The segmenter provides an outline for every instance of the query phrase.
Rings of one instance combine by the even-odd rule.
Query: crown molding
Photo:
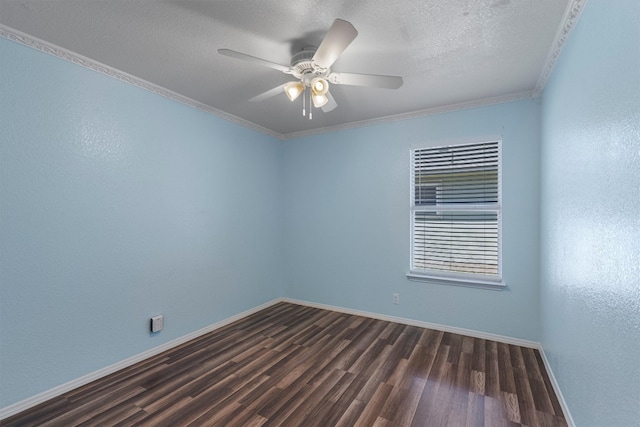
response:
[[[244,127],[269,135],[280,140],[284,139],[283,135],[253,123],[177,93],[94,60],[19,31],[7,26],[0,24],[0,37],[16,42],[80,66],[135,86],[155,94],[211,114]]]
[[[500,96],[480,99],[430,108],[411,112],[348,123],[340,125],[284,134],[282,139],[289,140],[342,130],[347,130],[362,127],[375,125],[428,116],[462,110],[475,108],[525,99],[535,98],[537,96],[532,90],[524,91]]]
[[[537,97],[543,92],[562,50],[569,36],[576,24],[588,0],[571,0],[567,6],[560,25],[540,76],[534,89],[534,93]]]
[[[587,0],[571,0],[565,11],[561,25],[556,35],[542,72],[534,89],[496,97],[486,98],[441,106],[405,113],[343,124],[339,125],[283,134],[230,114],[164,88],[114,68],[6,26],[0,24],[0,37],[22,44],[91,70],[133,85],[158,95],[197,109],[211,114],[228,121],[270,136],[279,140],[291,140],[333,132],[422,117],[473,108],[537,97],[541,95],[564,45],[571,31],[575,26]]]

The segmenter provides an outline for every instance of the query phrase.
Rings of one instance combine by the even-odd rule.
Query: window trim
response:
[[[406,275],[407,279],[413,281],[426,282],[438,284],[468,287],[493,290],[502,290],[507,287],[502,275],[502,248],[503,244],[502,231],[502,137],[489,138],[431,144],[411,147],[409,155],[410,161],[409,185],[410,201],[409,205],[410,247],[410,268]],[[413,225],[415,208],[414,197],[414,151],[427,148],[432,148],[458,146],[466,144],[480,144],[484,142],[498,142],[498,201],[495,206],[498,217],[498,272],[497,276],[468,273],[460,273],[443,271],[439,272],[434,270],[412,269],[414,260],[414,229]],[[465,210],[473,207],[469,206],[460,210]],[[436,214],[443,214],[439,210]]]
[[[476,278],[460,277],[456,277],[453,275],[443,275],[441,276],[425,274],[420,272],[410,271],[406,275],[407,279],[412,281],[425,282],[447,285],[479,288],[493,290],[501,290],[505,288],[506,284],[502,279],[494,280]]]

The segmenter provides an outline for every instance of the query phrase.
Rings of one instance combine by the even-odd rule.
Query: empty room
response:
[[[171,0],[0,0],[0,426],[582,426],[607,427],[640,426],[640,3],[636,0],[409,0],[405,1]]]

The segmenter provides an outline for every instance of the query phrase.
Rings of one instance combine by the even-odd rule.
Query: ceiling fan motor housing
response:
[[[321,68],[314,64],[313,57],[315,55],[317,48],[313,47],[308,47],[293,55],[291,61],[292,75],[301,80],[308,86],[313,78],[318,77],[325,77],[329,74],[330,70]]]

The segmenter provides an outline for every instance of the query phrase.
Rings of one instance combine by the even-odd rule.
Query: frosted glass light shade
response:
[[[322,94],[317,94],[313,93],[312,96],[313,105],[317,108],[321,108],[323,106],[328,103],[328,98],[326,95]]]
[[[288,98],[292,101],[296,99],[304,90],[304,86],[303,86],[302,82],[296,81],[298,82],[293,82],[287,83],[284,87],[284,91]]]

